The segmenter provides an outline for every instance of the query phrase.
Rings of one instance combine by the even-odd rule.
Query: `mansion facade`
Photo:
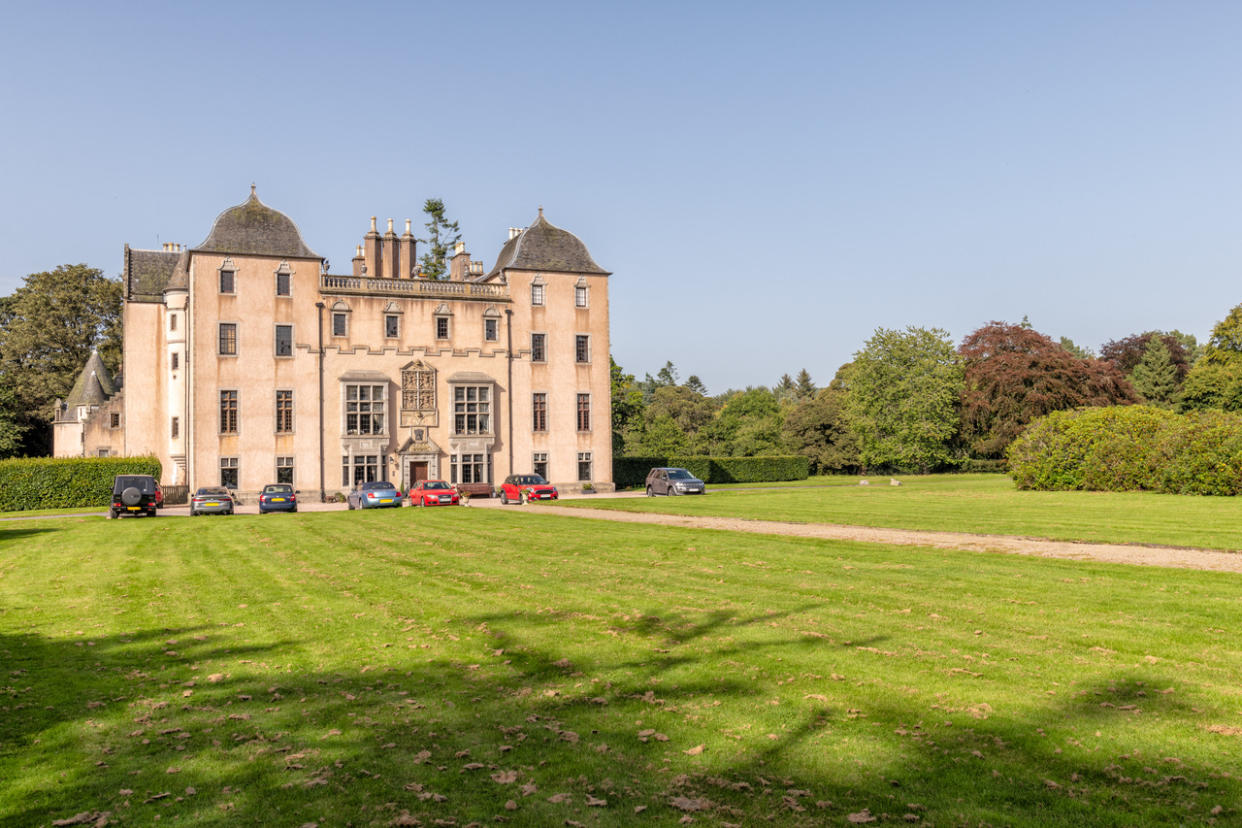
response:
[[[206,240],[192,248],[168,243],[161,251],[124,248],[123,381],[115,383],[94,354],[66,400],[58,402],[54,427],[56,456],[154,455],[162,462],[164,485],[223,485],[247,495],[272,482],[289,482],[306,494],[343,492],[362,481],[388,479],[404,490],[420,479],[441,478],[456,484],[493,484],[513,473],[539,473],[563,489],[612,488],[608,278],[579,239],[539,216],[528,228],[513,228],[490,271],[457,244],[446,280],[422,278],[408,219],[402,236],[371,223],[346,275],[328,273],[326,260],[307,247],[292,219],[262,203],[253,190],[248,200],[219,214]]]

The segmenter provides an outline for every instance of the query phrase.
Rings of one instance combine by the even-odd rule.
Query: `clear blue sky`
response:
[[[772,382],[805,366],[821,385],[880,327],[936,326],[960,338],[990,320],[1030,319],[1038,330],[1091,347],[1137,331],[1176,328],[1203,337],[1242,297],[1242,4],[1235,2],[1004,2],[540,3],[10,3],[0,33],[0,251],[0,293],[12,292],[24,274],[82,261],[117,275],[123,246],[156,247],[163,241],[198,244],[220,211],[245,199],[254,180],[264,201],[293,217],[310,246],[343,272],[372,215],[417,221],[426,197],[443,197],[473,255],[491,267],[510,226],[527,225],[542,204],[550,221],[579,235],[611,276],[613,354],[630,373],[654,372],[668,359],[715,391]]]

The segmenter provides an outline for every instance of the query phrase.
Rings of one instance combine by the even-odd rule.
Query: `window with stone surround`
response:
[[[357,455],[353,456],[345,455],[342,461],[342,487],[351,488],[362,483],[381,480],[378,455]]]
[[[276,324],[275,329],[275,355],[278,357],[289,357],[293,356],[293,325]]]
[[[293,390],[276,390],[275,395],[275,433],[293,433]]]
[[[452,454],[451,463],[451,477],[450,482],[454,484],[479,483],[491,483],[491,458],[489,453]]]
[[[593,480],[592,471],[592,452],[580,452],[577,454],[578,468],[578,480],[582,482],[588,482]]]
[[[544,392],[537,392],[532,394],[532,430],[536,432],[547,432],[547,394]]]
[[[233,490],[238,489],[239,471],[239,459],[236,457],[220,457],[220,485],[226,488]]]
[[[546,333],[531,333],[531,358],[532,362],[546,362]]]
[[[545,452],[536,452],[532,454],[532,472],[543,477],[546,481],[548,478],[548,454]]]
[[[220,395],[220,415],[219,430],[221,434],[236,434],[238,430],[238,390],[221,390]]]
[[[577,429],[580,431],[587,431],[591,430],[591,399],[589,393],[577,393]]]
[[[345,385],[345,433],[349,435],[382,435],[386,433],[386,384],[361,384],[351,383]]]
[[[290,456],[277,456],[275,465],[276,479],[276,483],[280,483],[292,485],[294,481],[294,457]]]
[[[491,385],[458,385],[453,387],[454,395],[454,435],[491,434]]]
[[[576,363],[590,363],[590,335],[579,334],[575,336],[575,359]]]
[[[218,354],[225,356],[233,356],[237,355],[237,324],[221,322],[218,326]]]

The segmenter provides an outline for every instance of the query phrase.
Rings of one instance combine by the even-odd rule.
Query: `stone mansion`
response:
[[[458,243],[446,281],[422,278],[408,219],[402,236],[372,220],[347,274],[328,273],[326,260],[309,249],[291,218],[261,202],[253,190],[245,202],[220,213],[205,240],[193,248],[167,243],[161,251],[124,248],[123,375],[117,383],[94,354],[67,399],[58,402],[54,427],[56,456],[154,455],[162,462],[164,485],[223,485],[247,494],[273,482],[291,482],[305,495],[345,491],[361,480],[388,479],[403,489],[422,478],[441,478],[456,484],[492,484],[512,473],[537,472],[571,492],[589,481],[598,489],[612,488],[608,276],[577,237],[539,217],[528,228],[513,228],[489,271]]]

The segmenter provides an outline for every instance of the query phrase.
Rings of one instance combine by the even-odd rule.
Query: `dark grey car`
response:
[[[674,467],[661,467],[651,469],[646,480],[646,496],[666,495],[705,494],[706,490],[705,483],[696,477],[686,469]]]

